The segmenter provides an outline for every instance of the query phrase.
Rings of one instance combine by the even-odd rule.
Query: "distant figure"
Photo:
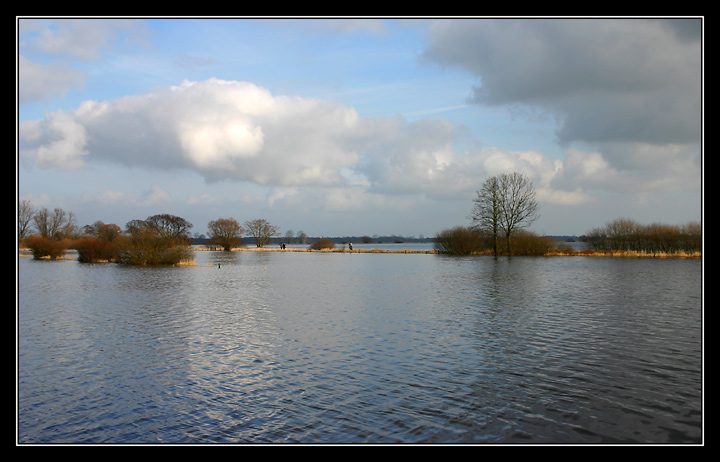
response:
[[[284,243],[281,243],[281,249],[284,250],[285,250],[286,246]]]
[[[349,243],[349,250],[351,251],[353,250],[353,246],[352,243]]]

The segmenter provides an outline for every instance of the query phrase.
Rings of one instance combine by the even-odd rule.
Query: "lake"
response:
[[[59,261],[18,260],[17,315],[17,439],[19,444],[232,444],[703,444],[702,387],[702,262],[698,259],[632,259],[597,257],[455,257],[427,254],[256,252],[196,252],[196,267],[152,268]]]

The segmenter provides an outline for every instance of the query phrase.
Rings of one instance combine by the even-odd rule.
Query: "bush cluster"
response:
[[[193,258],[185,240],[172,236],[163,235],[147,230],[143,231],[135,232],[129,235],[120,237],[116,239],[120,241],[117,246],[118,250],[117,258],[117,262],[135,265],[142,265],[146,266],[159,265],[175,265]]]
[[[21,239],[20,246],[31,249],[34,259],[57,259],[63,257],[67,249],[72,248],[78,252],[78,262],[112,262],[139,265],[176,265],[194,260],[189,247],[188,230],[193,225],[181,218],[166,214],[152,216],[145,220],[133,220],[127,224],[125,233],[116,225],[106,225],[100,221],[84,227],[85,234],[72,239],[64,238],[62,234],[32,235]]]
[[[80,238],[73,243],[73,248],[77,250],[78,254],[78,261],[89,263],[98,262],[118,262],[119,246],[118,248],[119,239],[115,238],[113,241],[92,236],[86,235]]]
[[[605,227],[594,229],[584,236],[583,240],[595,251],[628,251],[652,254],[663,253],[691,253],[700,252],[702,248],[702,226],[695,221],[682,226],[659,224],[642,225],[630,219],[620,218],[606,224]]]
[[[335,245],[335,243],[331,240],[326,238],[322,238],[312,244],[311,244],[309,248],[313,250],[334,249]]]
[[[470,227],[460,226],[440,231],[435,237],[434,242],[435,250],[439,253],[458,255],[467,255],[481,253],[487,248],[487,243],[484,235],[479,229]]]
[[[435,237],[434,242],[435,250],[439,253],[455,255],[490,254],[494,253],[492,234],[473,227],[458,226],[440,232]],[[515,232],[512,239],[512,255],[536,256],[546,255],[554,249],[555,245],[550,238],[539,236],[529,231],[524,230]],[[504,238],[498,240],[498,255],[509,255],[507,242]]]
[[[64,257],[65,253],[69,246],[67,240],[54,238],[55,237],[45,237],[38,235],[31,235],[23,239],[22,245],[30,249],[35,259],[50,259],[52,260]]]

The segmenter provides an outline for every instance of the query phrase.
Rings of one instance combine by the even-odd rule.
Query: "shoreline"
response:
[[[627,251],[594,251],[590,250],[576,251],[569,251],[560,250],[556,251],[551,251],[542,255],[516,255],[516,257],[531,256],[545,256],[549,257],[560,256],[610,257],[621,258],[702,258],[701,252],[690,253],[682,252],[673,253],[661,252],[647,253],[649,252]],[[287,248],[283,249],[279,248],[237,247],[231,249],[230,252],[242,251],[251,252],[302,252],[325,253],[371,253],[404,254],[428,254],[445,255],[433,249],[420,250],[406,249],[382,249],[378,248],[368,249],[358,248],[351,250],[346,248],[336,249]],[[470,253],[471,256],[493,256],[491,252]],[[214,251],[223,252],[223,250],[199,248],[193,248],[192,251]]]
[[[540,255],[518,255],[514,257],[589,257],[624,258],[649,258],[666,259],[670,258],[687,259],[702,259],[702,252],[688,253],[684,252],[672,253],[660,252],[652,253],[633,251],[593,251],[589,250],[577,251],[567,251],[559,250]],[[232,249],[228,252],[289,252],[312,253],[360,253],[383,254],[421,254],[446,255],[433,249],[418,250],[408,249],[382,249],[378,248],[368,249],[355,249],[351,250],[346,248],[336,249],[284,248],[286,249],[276,248],[238,247]],[[18,256],[22,258],[32,258],[31,249],[18,248]],[[223,250],[194,247],[189,250],[195,252],[226,252]],[[481,252],[464,255],[447,255],[450,256],[493,256],[491,252]],[[67,254],[55,260],[76,260]],[[508,255],[498,255],[503,258]],[[50,259],[44,257],[40,259]]]

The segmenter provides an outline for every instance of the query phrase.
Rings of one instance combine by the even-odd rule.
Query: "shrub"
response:
[[[116,244],[108,240],[86,235],[78,239],[72,246],[79,252],[78,261],[87,263],[94,262],[114,262],[118,260],[118,248]]]
[[[52,237],[44,237],[37,235],[31,235],[24,239],[23,244],[31,250],[35,259],[50,259],[52,260],[64,257],[67,248],[67,243]]]
[[[444,230],[439,233],[435,236],[434,243],[435,250],[439,253],[458,255],[467,255],[481,252],[486,249],[486,241],[481,231],[477,229],[468,227],[458,226],[453,228]]]
[[[512,239],[512,255],[535,256],[547,255],[554,247],[553,241],[549,238],[543,236],[539,236],[532,232],[523,230],[515,233]]]
[[[314,250],[333,249],[334,249],[335,245],[335,243],[329,239],[325,238],[322,238],[310,245],[310,249]]]
[[[192,260],[192,253],[185,244],[185,241],[171,236],[162,235],[149,230],[136,231],[129,235],[116,238],[113,242],[117,242],[118,248],[117,261],[125,264],[153,266],[156,265],[176,265],[182,262]]]

